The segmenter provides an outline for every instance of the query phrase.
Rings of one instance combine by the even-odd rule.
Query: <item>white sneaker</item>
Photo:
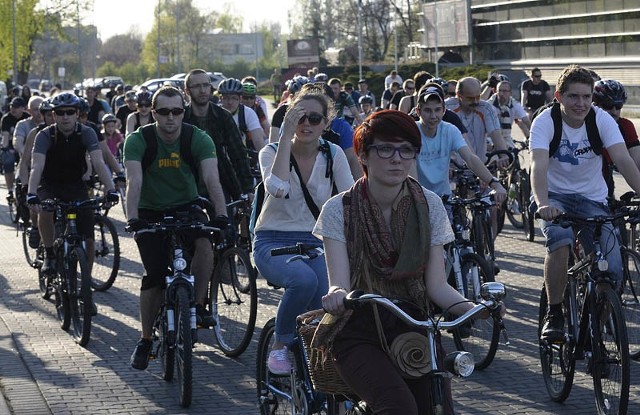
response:
[[[272,350],[269,354],[267,365],[270,372],[277,375],[288,375],[291,371],[291,363],[289,359],[287,346],[277,350]]]
[[[518,202],[514,200],[511,205],[510,208],[511,212],[515,215],[520,215],[521,213],[520,209],[518,205]]]

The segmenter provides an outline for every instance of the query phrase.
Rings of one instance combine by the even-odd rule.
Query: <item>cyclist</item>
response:
[[[541,107],[547,103],[552,101],[553,95],[550,87],[548,83],[542,79],[541,70],[536,67],[531,70],[531,77],[523,82],[521,86],[521,101],[520,101],[527,111],[530,117]]]
[[[254,110],[254,111],[258,117],[259,122],[264,132],[265,137],[269,135],[270,124],[268,118],[267,113],[257,101],[257,88],[253,83],[249,82],[242,82],[243,91],[241,97],[241,102],[244,106]]]
[[[355,103],[349,93],[341,89],[342,83],[340,79],[336,78],[331,78],[327,83],[331,88],[333,92],[336,114],[337,118],[345,118],[344,109],[348,108],[355,119],[356,125],[361,123],[363,120],[361,119]],[[351,126],[353,124],[353,120],[350,123]]]
[[[368,95],[364,95],[360,97],[359,102],[362,111],[360,114],[361,118],[364,119],[374,111],[373,105],[374,101],[372,97]]]
[[[457,291],[447,284],[444,270],[443,245],[454,239],[443,204],[437,195],[423,188],[409,175],[421,146],[421,135],[413,118],[399,111],[385,110],[372,114],[356,129],[354,141],[365,175],[347,191],[332,198],[325,204],[313,232],[323,239],[331,288],[322,299],[322,306],[331,316],[325,316],[316,332],[313,343],[323,349],[331,348],[339,375],[375,414],[429,414],[429,382],[425,377],[410,380],[404,379],[381,345],[379,326],[389,342],[410,329],[383,308],[378,308],[379,315],[369,306],[346,312],[342,302],[349,291],[358,289],[402,300],[402,308],[416,319],[424,319],[431,313],[435,304],[456,314],[461,314],[473,307]],[[454,413],[449,382],[443,384],[447,415]]]
[[[114,157],[118,157],[120,147],[124,140],[122,136],[116,127],[118,120],[115,115],[110,113],[104,115],[102,119],[102,128],[101,133],[105,140],[109,149]]]
[[[558,78],[555,96],[558,103],[538,115],[533,122],[530,139],[532,162],[531,176],[533,194],[538,207],[537,212],[541,218],[541,228],[546,238],[547,253],[545,257],[544,280],[549,305],[540,336],[550,342],[564,339],[563,292],[566,285],[569,248],[574,242],[574,232],[550,221],[563,212],[570,212],[574,215],[589,216],[608,213],[606,202],[607,190],[602,173],[602,158],[597,152],[597,144],[605,148],[627,182],[636,193],[640,193],[640,173],[628,153],[615,120],[603,110],[592,106],[592,99],[594,82],[588,70],[576,65],[570,65],[563,70]],[[617,238],[611,236],[612,228],[609,224],[603,231],[601,243],[611,270],[621,280],[622,266]],[[550,151],[554,135],[555,126],[554,115],[560,111],[562,136],[555,151]],[[588,130],[586,121],[592,111],[600,138],[598,144],[592,137],[593,133]],[[587,252],[593,249],[592,236],[580,231],[582,245]]]
[[[354,184],[344,152],[334,144],[320,141],[320,137],[334,115],[332,104],[321,88],[302,88],[291,103],[285,116],[277,146],[273,144],[266,146],[259,154],[261,171],[266,193],[261,211],[256,221],[253,254],[256,267],[266,280],[286,289],[277,310],[275,341],[268,360],[270,372],[277,374],[287,374],[291,369],[291,363],[288,358],[287,345],[293,341],[297,316],[307,310],[320,307],[321,296],[328,288],[325,260],[321,257],[308,261],[295,261],[286,265],[287,255],[271,257],[271,249],[302,242],[320,245],[320,241],[311,234],[316,218],[312,211],[317,210],[331,195],[335,186],[336,191],[342,191]],[[329,156],[333,165],[329,164]]]
[[[253,193],[254,184],[250,169],[249,160],[246,147],[243,145],[239,130],[230,113],[222,107],[211,102],[212,87],[209,75],[203,69],[192,69],[185,78],[185,87],[186,93],[190,98],[190,106],[186,109],[184,121],[194,125],[203,130],[213,139],[216,150],[220,181],[226,194],[236,200],[243,194]]]
[[[459,130],[453,125],[442,120],[445,111],[444,102],[444,91],[438,85],[430,84],[424,86],[418,95],[417,106],[420,119],[417,123],[421,137],[421,145],[416,164],[418,174],[412,176],[418,178],[421,185],[440,196],[451,195],[451,190],[448,173],[451,154],[456,151],[472,171],[496,192],[496,203],[502,203],[506,198],[506,192],[500,182],[487,168],[474,152],[470,149]]]
[[[181,134],[186,127],[183,123],[184,101],[181,92],[173,86],[163,86],[153,95],[152,106],[155,123],[147,127],[156,141],[156,154],[149,166],[142,165],[148,147],[143,127],[128,136],[125,142],[124,155],[128,181],[126,200],[129,228],[134,231],[146,228],[148,222],[157,222],[167,213],[183,211],[189,212],[193,218],[207,222],[206,214],[194,204],[198,198],[197,178],[181,153],[181,141],[188,139]],[[140,294],[140,312],[142,335],[133,352],[130,363],[133,368],[143,370],[147,368],[152,342],[152,329],[154,321],[162,302],[162,288],[168,264],[165,239],[157,233],[136,234],[135,238],[146,273],[142,280]],[[194,126],[191,141],[192,156],[198,167],[200,178],[205,184],[217,215],[213,222],[213,226],[220,227],[228,223],[224,195],[219,181],[215,147],[211,138]],[[192,261],[191,272],[195,275],[196,315],[199,327],[209,327],[215,324],[213,316],[205,310],[204,305],[209,278],[213,270],[213,249],[208,234],[195,233],[189,236],[188,244],[192,244]]]
[[[280,129],[286,112],[288,107],[288,103],[292,101],[295,96],[302,88],[306,84],[310,82],[308,78],[304,76],[297,76],[286,82],[288,95],[288,100],[277,108],[272,118],[269,136],[269,142],[272,143],[277,142]]]
[[[102,118],[106,112],[108,112],[106,108],[110,105],[105,101],[96,97],[100,94],[100,89],[94,86],[90,86],[85,89],[85,97],[88,103],[89,108],[88,115],[88,119],[95,124],[99,124]]]
[[[264,132],[261,127],[258,117],[254,111],[240,103],[240,98],[243,93],[243,87],[241,82],[234,78],[228,78],[218,84],[218,91],[221,95],[221,106],[232,114],[235,121],[239,129],[244,143],[247,148],[252,148],[258,151],[264,147],[265,143],[265,139]]]
[[[16,153],[13,147],[12,138],[15,127],[19,121],[29,118],[29,113],[25,111],[26,103],[22,97],[17,96],[12,99],[9,106],[9,112],[3,115],[0,121],[1,142],[0,145],[2,151],[0,168],[3,172],[8,193],[7,198],[13,199],[15,163],[16,163]]]
[[[512,138],[512,124],[515,122],[521,130],[525,137],[529,139],[531,123],[527,114],[523,107],[512,96],[512,87],[510,81],[500,81],[496,86],[496,93],[489,98],[487,102],[494,106],[497,115],[500,123],[502,137],[508,148],[513,148],[515,145]]]
[[[266,102],[261,96],[257,95],[258,83],[255,77],[251,76],[246,76],[240,81],[243,85],[247,83],[252,84],[255,88],[255,92],[252,88],[250,91],[253,95],[256,95],[255,100],[256,104],[260,106],[264,114],[268,114],[268,108]]]
[[[621,110],[627,99],[627,95],[623,85],[617,81],[608,79],[597,81],[594,86],[593,103],[610,114],[617,123],[630,155],[636,164],[640,169],[640,144],[636,130],[633,123],[628,119],[620,117]],[[614,197],[613,163],[607,152],[603,150],[604,161],[603,172],[608,188],[608,197]]]
[[[124,96],[124,105],[119,106],[115,113],[116,116],[120,122],[119,131],[124,135],[126,134],[127,122],[128,116],[136,111],[136,93],[133,91],[127,91]]]
[[[17,151],[19,160],[22,158],[26,139],[30,131],[42,122],[42,115],[39,110],[40,105],[44,99],[41,97],[33,95],[29,100],[27,104],[27,110],[30,116],[29,118],[23,119],[16,124],[13,134],[13,148]]]
[[[45,128],[36,134],[31,160],[31,170],[28,187],[27,202],[33,210],[38,211],[38,227],[45,250],[45,258],[41,271],[46,274],[52,274],[56,268],[53,244],[55,238],[53,212],[39,211],[40,200],[57,198],[67,202],[84,200],[88,199],[88,189],[82,178],[86,167],[86,156],[88,152],[93,167],[107,191],[107,202],[118,202],[118,195],[115,191],[111,176],[102,156],[102,151],[98,144],[98,139],[94,131],[78,122],[78,109],[80,105],[80,98],[70,93],[62,93],[54,97],[51,102],[54,114],[55,124]],[[95,253],[93,225],[93,211],[84,209],[78,212],[78,232],[86,238],[86,252],[91,270]]]
[[[151,92],[144,90],[146,91],[140,91],[136,93],[136,99],[137,111],[128,115],[126,123],[126,137],[142,126],[153,123],[155,121],[151,110],[152,100],[152,96]]]
[[[409,114],[412,109],[416,108],[416,102],[418,95],[418,91],[430,80],[434,78],[431,74],[426,71],[420,71],[415,74],[413,78],[414,84],[414,88],[412,94],[408,94],[402,97],[402,98],[399,102],[397,109],[405,113]]]

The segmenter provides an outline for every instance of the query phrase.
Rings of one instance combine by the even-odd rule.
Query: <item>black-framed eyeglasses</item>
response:
[[[624,104],[614,104],[606,103],[608,104],[604,104],[600,105],[601,108],[607,111],[610,111],[614,109],[620,110],[622,109]]]
[[[392,159],[397,151],[401,159],[408,160],[415,159],[417,152],[416,148],[412,146],[405,145],[397,147],[389,144],[379,144],[375,145],[368,145],[367,150],[374,148],[379,158],[384,159]]]
[[[159,108],[154,110],[154,112],[162,116],[167,116],[170,114],[175,115],[173,116],[178,116],[184,113],[185,112],[184,108]]]
[[[61,109],[55,109],[54,112],[57,116],[65,116],[63,115],[71,116],[77,114],[77,110],[75,109],[65,109],[67,110]]]
[[[325,117],[321,114],[313,112],[313,113],[303,115],[299,120],[299,124],[303,124],[306,120],[308,120],[310,125],[316,126],[320,124],[323,120]]]

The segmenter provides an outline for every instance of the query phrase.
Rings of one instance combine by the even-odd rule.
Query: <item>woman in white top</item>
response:
[[[288,374],[291,368],[286,346],[294,339],[296,317],[307,310],[321,308],[321,298],[328,290],[328,280],[325,262],[322,257],[306,261],[294,261],[286,265],[287,255],[272,257],[270,253],[271,249],[301,243],[321,245],[321,241],[311,234],[316,220],[304,196],[301,183],[305,185],[318,210],[336,192],[344,191],[354,183],[346,157],[340,147],[320,139],[323,130],[329,125],[334,113],[332,102],[325,96],[322,88],[310,85],[298,93],[290,105],[284,119],[278,145],[269,145],[262,149],[259,155],[260,167],[266,193],[261,212],[256,222],[253,254],[256,265],[261,274],[270,282],[285,289],[276,314],[276,340],[268,361],[269,369],[276,374]]]

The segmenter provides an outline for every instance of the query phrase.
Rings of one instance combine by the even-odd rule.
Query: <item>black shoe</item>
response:
[[[201,305],[197,304],[196,307],[196,315],[197,327],[208,328],[215,326],[216,322],[212,314],[208,311]]]
[[[132,368],[140,370],[145,370],[148,366],[150,356],[153,342],[150,340],[144,339],[140,339],[137,344],[131,357],[130,363]]]
[[[28,244],[30,248],[37,249],[40,243],[40,238],[39,229],[35,227],[32,227],[29,231],[29,233]]]
[[[564,328],[564,316],[561,312],[559,313],[553,313],[548,311],[545,317],[541,333],[541,339],[544,340],[555,343],[558,342],[563,342],[565,337]]]
[[[8,204],[9,203],[15,203],[15,200],[14,195],[12,191],[9,191],[7,197]]]
[[[51,275],[55,274],[56,270],[56,259],[54,258],[45,257],[44,260],[41,270],[42,273],[46,274]]]

